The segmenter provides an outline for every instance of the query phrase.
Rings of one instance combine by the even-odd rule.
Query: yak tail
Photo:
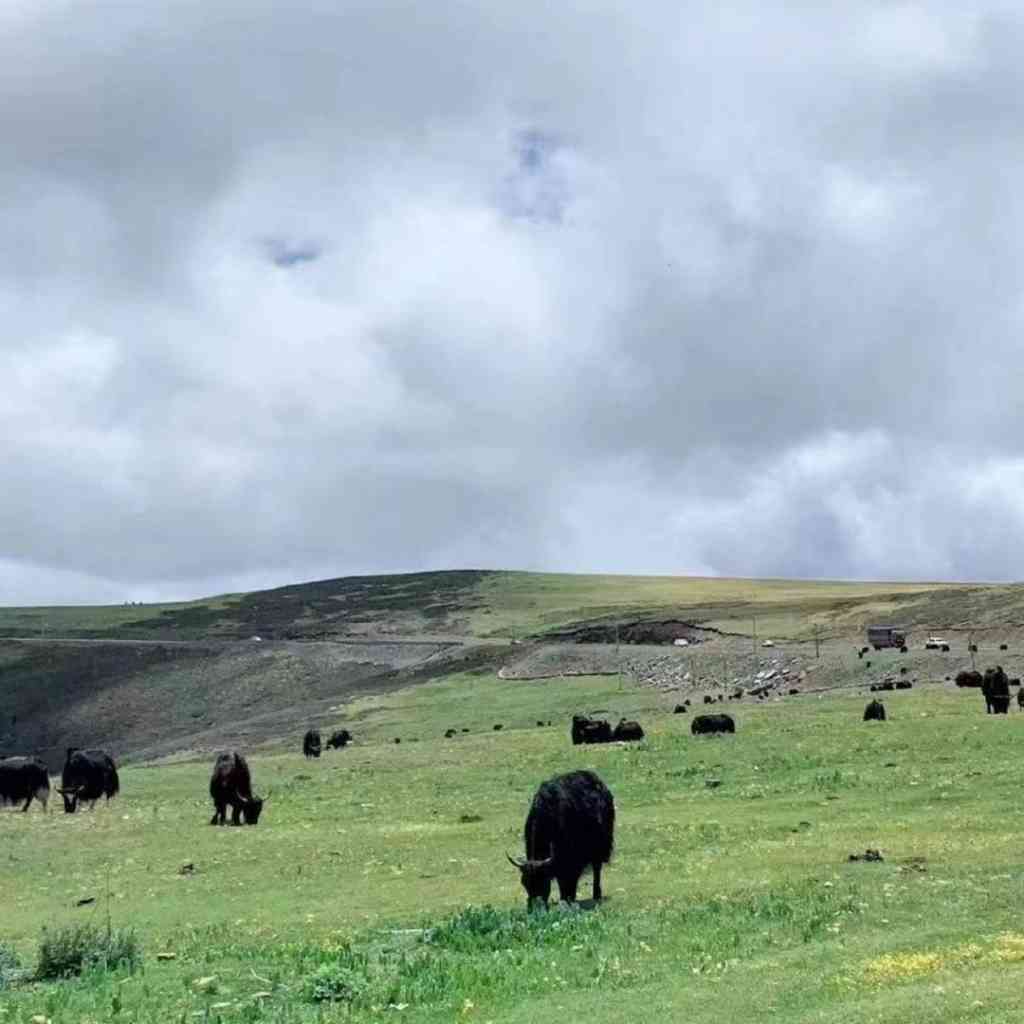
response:
[[[105,794],[108,799],[118,794],[120,790],[119,777],[116,768],[112,767],[108,781]]]

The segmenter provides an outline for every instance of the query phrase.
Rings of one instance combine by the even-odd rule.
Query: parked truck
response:
[[[890,626],[869,626],[867,630],[868,643],[877,651],[886,648],[903,648],[906,644],[906,632],[901,628]]]

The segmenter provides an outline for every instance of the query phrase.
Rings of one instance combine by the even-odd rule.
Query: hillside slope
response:
[[[807,645],[813,635],[837,645],[836,672],[851,679],[863,667],[842,662],[871,620],[906,624],[919,638],[938,629],[956,636],[963,648],[970,630],[978,642],[1019,647],[1024,634],[1024,587],[1014,586],[744,580],[458,571],[328,580],[172,605],[0,609],[0,752],[38,752],[57,762],[65,745],[105,744],[122,757],[142,759],[233,744],[246,746],[292,736],[312,721],[326,728],[344,719],[344,704],[359,695],[385,692],[473,667],[495,672],[507,663],[514,677],[528,651],[509,642],[526,638],[573,640],[573,630],[590,626],[588,637],[630,635],[629,625],[668,620],[705,626],[702,636],[721,638],[687,655],[694,663],[648,672],[664,648],[623,661],[599,650],[580,668],[581,645],[565,642],[566,658],[544,645],[555,675],[580,671],[629,671],[635,679],[695,677],[717,687],[734,681],[744,637],[757,636]]]

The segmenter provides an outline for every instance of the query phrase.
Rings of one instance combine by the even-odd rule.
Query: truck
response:
[[[906,644],[906,633],[901,627],[875,625],[868,627],[867,634],[868,643],[877,651],[885,648],[903,648]]]

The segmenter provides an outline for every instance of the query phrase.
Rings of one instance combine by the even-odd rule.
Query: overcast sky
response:
[[[1011,579],[1024,577],[1024,21],[1018,3],[608,2],[360,0],[142,0],[135,4],[58,0],[4,0],[0,23],[0,604],[179,598],[354,573],[461,567],[872,578]]]

